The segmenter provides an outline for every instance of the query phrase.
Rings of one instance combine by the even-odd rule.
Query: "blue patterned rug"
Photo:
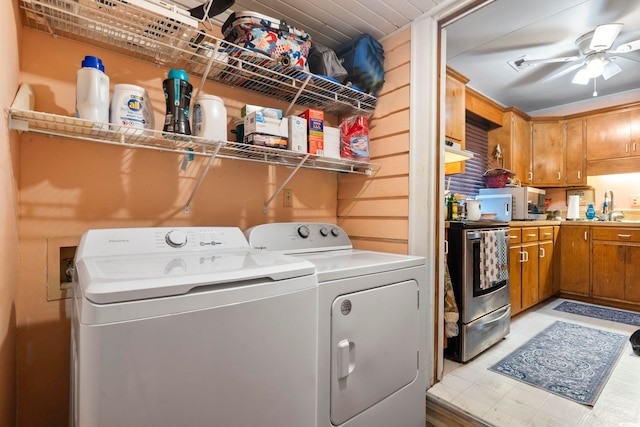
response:
[[[593,406],[616,364],[629,339],[623,335],[563,322],[557,321],[494,365],[488,369],[585,405]]]
[[[640,326],[640,314],[626,311],[597,306],[578,303],[570,301],[564,301],[553,309],[555,310],[595,318],[617,322],[635,326]]]

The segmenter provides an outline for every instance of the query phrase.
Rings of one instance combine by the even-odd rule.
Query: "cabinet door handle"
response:
[[[523,263],[527,261],[527,257],[528,253],[525,251],[521,251],[520,254],[520,263]]]
[[[559,182],[561,179],[561,172],[557,172],[557,178]]]
[[[629,153],[629,144],[625,144],[625,153]]]
[[[620,238],[629,238],[632,236],[629,234],[618,234],[617,236]]]
[[[533,172],[528,172],[528,179],[529,181],[533,181]]]
[[[581,172],[579,169],[577,172],[577,176],[580,181],[581,178]]]
[[[448,248],[449,250],[448,244],[448,240],[445,240],[444,243],[444,251],[445,255],[448,254]]]
[[[516,239],[519,237],[515,235],[510,235],[509,238],[512,239]]]
[[[540,253],[539,257],[542,258],[544,258],[546,254],[545,248],[541,247],[539,249]]]
[[[543,236],[552,236],[552,233],[543,233]]]
[[[587,241],[588,241],[588,231],[585,231],[584,234],[584,240]]]
[[[633,144],[633,152],[636,152],[636,145],[638,144],[634,143]]]
[[[527,234],[527,237],[537,237],[537,235],[535,234]]]

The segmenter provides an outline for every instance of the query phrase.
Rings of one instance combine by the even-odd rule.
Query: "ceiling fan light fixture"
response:
[[[594,78],[599,77],[603,73],[605,65],[606,57],[602,54],[596,54],[587,60],[585,67],[586,72],[590,78]]]
[[[604,66],[602,77],[606,80],[616,75],[620,72],[622,71],[621,67],[617,64],[614,62],[607,59],[607,61]]]
[[[590,78],[591,78],[586,70],[586,66],[583,66],[575,75],[572,81],[572,83],[576,84],[585,85],[589,83]]]

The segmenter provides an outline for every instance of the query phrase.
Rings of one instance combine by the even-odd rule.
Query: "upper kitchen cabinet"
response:
[[[532,132],[532,152],[533,174],[533,184],[535,185],[548,187],[553,186],[562,186],[565,184],[564,173],[564,145],[562,127],[561,123],[557,120],[549,121],[533,121],[531,126]]]
[[[465,92],[468,79],[451,69],[447,68],[446,81],[445,112],[445,140],[458,144],[462,151],[465,147]],[[445,163],[445,174],[449,174],[464,173],[464,161]]]
[[[501,154],[501,159],[497,167],[503,167],[510,170],[516,174],[516,178],[520,180],[522,184],[531,184],[533,176],[531,165],[531,146],[532,142],[531,133],[531,127],[528,121],[530,118],[524,113],[512,107],[503,114],[502,126],[488,131],[488,152],[490,158],[495,158],[498,146],[500,146]]]
[[[565,162],[566,184],[570,186],[586,185],[585,160],[585,129],[586,121],[582,119],[573,119],[563,123],[565,143]]]
[[[640,156],[640,150],[638,146],[640,131],[640,110],[637,109],[592,116],[586,119],[586,128],[587,160],[590,161],[612,159],[634,156]]]

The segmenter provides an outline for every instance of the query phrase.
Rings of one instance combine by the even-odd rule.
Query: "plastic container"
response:
[[[592,204],[589,204],[588,207],[585,212],[586,218],[588,220],[593,220],[595,217],[595,210]]]
[[[163,131],[186,135],[191,135],[190,118],[190,107],[192,91],[192,86],[188,81],[187,73],[183,70],[179,70],[171,69],[168,74],[168,78],[163,81],[163,89],[165,94],[166,106],[166,114]]]
[[[143,88],[139,86],[128,84],[115,84],[110,109],[110,121],[113,125],[114,130],[125,132],[128,128],[153,129],[155,124],[153,111],[147,91]]]
[[[103,126],[97,126],[108,128],[110,104],[109,99],[109,78],[104,71],[105,69],[101,59],[93,56],[85,56],[80,68],[77,72],[76,89],[76,117],[82,119],[106,124]]]
[[[227,141],[227,112],[222,99],[213,95],[201,94],[194,103],[193,110],[192,129],[193,135],[204,138],[217,141]]]

